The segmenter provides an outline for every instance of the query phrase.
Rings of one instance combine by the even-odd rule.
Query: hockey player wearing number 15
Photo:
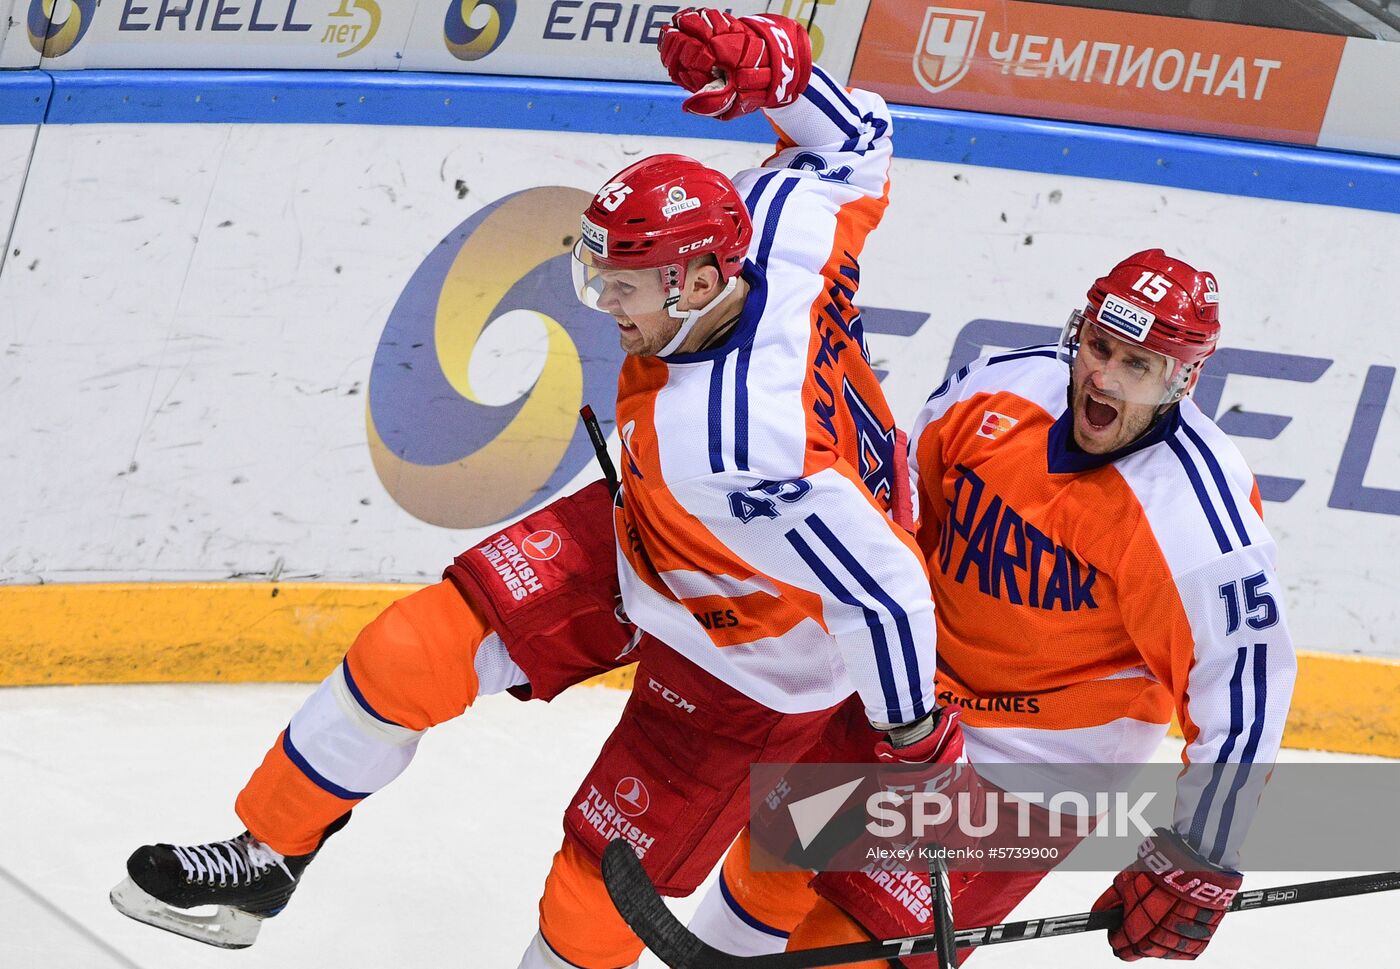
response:
[[[1086,308],[1072,312],[1059,345],[990,354],[961,369],[933,392],[913,427],[920,530],[938,612],[938,701],[962,710],[964,750],[983,778],[996,782],[998,768],[1023,785],[1033,765],[1089,764],[1118,791],[1156,750],[1174,713],[1186,739],[1172,826],[1156,830],[1094,906],[1124,909],[1124,921],[1108,938],[1119,958],[1194,959],[1205,949],[1241,883],[1239,850],[1281,742],[1296,666],[1274,566],[1275,552],[1250,470],[1230,440],[1188,397],[1218,341],[1220,300],[1215,277],[1153,248],[1128,257],[1089,287]],[[906,908],[905,879],[885,872],[821,872],[810,884],[822,900],[799,899],[808,889],[787,874],[763,876],[726,861],[729,910],[708,898],[694,927],[708,941],[732,951],[778,947],[748,927],[755,919],[774,926],[773,885],[788,878],[790,948],[928,933],[927,907]],[[952,908],[959,928],[1001,922],[1046,873],[1041,871],[953,871]]]

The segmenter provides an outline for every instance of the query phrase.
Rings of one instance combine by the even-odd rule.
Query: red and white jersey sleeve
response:
[[[1252,476],[1233,443],[1188,398],[1127,452],[1100,458],[1074,450],[1065,390],[1069,369],[1051,346],[990,355],[959,371],[929,398],[914,428],[912,465],[924,515],[919,535],[938,603],[940,669],[938,701],[963,706],[969,756],[980,762],[1125,764],[1147,762],[1176,714],[1187,740],[1175,816],[1177,829],[1213,861],[1232,866],[1279,745],[1291,697],[1295,662],[1275,566],[1275,544],[1264,525]]]
[[[622,507],[618,511],[620,573],[626,611],[633,621],[735,688],[777,710],[800,713],[832,706],[858,689],[872,721],[899,723],[918,718],[931,707],[935,628],[926,572],[914,541],[888,515],[904,456],[896,453],[894,422],[866,356],[855,297],[860,250],[887,205],[890,121],[879,96],[840,89],[818,68],[806,93],[791,106],[768,112],[780,135],[779,151],[762,166],[734,179],[753,216],[755,233],[744,275],[750,289],[743,314],[721,347],[663,358],[628,358],[620,374],[617,418],[624,446]]]

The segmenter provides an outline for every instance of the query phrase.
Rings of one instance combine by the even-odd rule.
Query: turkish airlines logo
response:
[[[931,93],[937,93],[956,85],[969,71],[986,14],[982,11],[929,7],[927,11],[918,42],[915,48],[913,65],[915,77],[920,85]]]
[[[547,561],[555,557],[562,548],[562,539],[554,532],[550,530],[537,530],[524,539],[521,546],[527,557],[537,561]]]
[[[614,799],[619,810],[624,814],[630,817],[637,817],[645,813],[649,807],[650,798],[648,790],[638,778],[631,776],[626,776],[617,785],[614,792]]]

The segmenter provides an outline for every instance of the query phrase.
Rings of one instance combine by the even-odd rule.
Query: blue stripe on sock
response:
[[[758,931],[780,939],[787,939],[789,934],[772,926],[768,925],[747,912],[734,898],[721,871],[718,883],[722,898],[733,914],[750,927]]]
[[[386,724],[402,727],[403,726],[379,714],[367,700],[359,688],[352,674],[347,655],[342,663],[342,670],[345,681],[352,695],[360,706],[368,713],[376,719]]]
[[[283,734],[283,751],[296,767],[321,789],[341,799],[357,801],[369,797],[371,792],[354,792],[335,784],[316,771],[296,748],[292,740],[291,726],[289,723]]]

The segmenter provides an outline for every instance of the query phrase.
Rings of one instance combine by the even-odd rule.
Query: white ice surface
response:
[[[406,775],[357,810],[350,826],[319,856],[286,912],[266,924],[255,947],[237,952],[220,951],[128,920],[110,907],[106,895],[124,874],[124,859],[143,842],[204,842],[239,833],[231,802],[242,784],[310,688],[304,685],[37,688],[0,690],[0,969],[400,969],[513,969],[535,927],[537,894],[561,836],[561,813],[622,707],[624,693],[605,689],[578,689],[548,705],[488,697],[460,719],[431,731]],[[1381,937],[1400,920],[1400,896],[1393,893],[1232,915],[1200,964],[1231,969],[1280,969],[1291,966],[1391,967],[1397,963]],[[1087,969],[1116,966],[1101,936],[1079,936],[988,948],[975,957],[974,969]],[[1056,872],[1024,901],[1012,919],[1085,911],[1106,884],[1106,875]],[[1315,873],[1261,875],[1253,887],[1326,877]],[[687,915],[698,895],[675,906]],[[1290,759],[1319,759],[1326,755],[1290,753]]]

